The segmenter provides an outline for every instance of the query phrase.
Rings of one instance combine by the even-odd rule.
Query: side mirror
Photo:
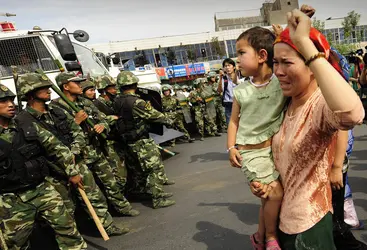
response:
[[[89,39],[89,34],[85,31],[81,30],[78,30],[74,31],[73,35],[74,39],[80,42],[87,42]]]
[[[77,60],[77,57],[73,46],[67,34],[57,34],[53,36],[58,50],[60,53],[63,60],[68,61],[73,61]]]
[[[67,70],[68,71],[81,71],[82,69],[81,65],[77,62],[65,62],[65,67]]]

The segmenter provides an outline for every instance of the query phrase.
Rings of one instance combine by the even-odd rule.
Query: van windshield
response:
[[[89,73],[92,77],[108,74],[107,70],[105,68],[101,62],[95,54],[89,49],[85,47],[75,43],[73,43],[74,48],[78,59],[82,66],[83,72],[85,75]]]

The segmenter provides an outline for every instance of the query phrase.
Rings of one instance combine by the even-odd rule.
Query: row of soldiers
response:
[[[87,245],[77,229],[74,216],[76,202],[83,200],[77,188],[84,189],[100,221],[109,236],[126,234],[130,229],[116,226],[108,209],[108,204],[121,215],[130,216],[138,216],[139,212],[133,208],[124,195],[129,184],[135,192],[149,194],[154,208],[160,208],[174,205],[175,201],[168,199],[174,194],[165,192],[162,185],[171,185],[175,182],[167,179],[159,150],[154,142],[149,136],[149,123],[160,123],[172,127],[173,121],[152,107],[150,103],[143,100],[135,93],[139,79],[130,72],[121,72],[115,81],[109,76],[100,77],[93,82],[63,71],[56,78],[56,83],[66,98],[58,98],[51,101],[51,87],[52,83],[45,74],[27,73],[18,78],[18,99],[27,103],[26,108],[16,115],[14,101],[16,96],[5,86],[0,84],[0,234],[0,243],[7,245],[9,249],[22,249],[27,247],[36,220],[47,223],[54,230],[59,248],[63,250],[86,249]],[[100,95],[97,99],[92,94],[96,84]],[[81,110],[76,112],[65,99]],[[89,216],[89,210],[80,202]]]
[[[223,106],[222,105],[222,98],[219,92],[217,91],[219,83],[215,72],[209,72],[206,78],[199,78],[194,80],[193,85],[193,89],[189,92],[189,87],[185,85],[181,87],[177,85],[174,88],[168,84],[163,84],[162,89],[163,95],[162,100],[163,112],[174,121],[173,128],[178,130],[183,133],[185,138],[189,142],[194,142],[184,124],[195,122],[196,128],[202,142],[206,131],[208,136],[221,136],[221,132],[226,131],[226,124]],[[193,114],[194,118],[193,120],[191,114]],[[173,94],[173,89],[175,93]]]

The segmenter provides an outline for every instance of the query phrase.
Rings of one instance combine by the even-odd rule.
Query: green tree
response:
[[[331,32],[327,32],[327,36],[326,37],[329,43],[329,44],[333,44],[334,43],[333,38],[333,36]]]
[[[176,56],[174,51],[172,49],[168,48],[167,51],[167,60],[170,65],[171,65],[175,64],[176,60]]]
[[[338,50],[338,52],[344,55],[346,55],[357,50],[359,48],[357,44],[350,43],[348,44],[332,44],[333,47],[337,50]]]
[[[356,27],[359,23],[361,15],[354,11],[352,11],[348,13],[348,14],[344,19],[342,23],[343,28],[344,30],[344,34],[345,38],[349,38],[352,34],[355,39],[356,35],[355,30]]]
[[[213,49],[219,57],[222,58],[224,56],[224,52],[219,41],[218,37],[212,37],[211,42],[212,51]]]
[[[312,22],[312,26],[321,32],[323,32],[325,29],[325,21],[317,20],[316,17],[315,17]]]
[[[189,47],[186,49],[187,53],[187,57],[190,63],[191,62],[195,62],[197,58],[196,55],[196,53]]]

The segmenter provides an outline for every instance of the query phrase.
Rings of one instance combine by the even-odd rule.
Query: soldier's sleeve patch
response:
[[[150,101],[147,101],[145,105],[145,109],[149,111],[153,109],[152,108]]]

